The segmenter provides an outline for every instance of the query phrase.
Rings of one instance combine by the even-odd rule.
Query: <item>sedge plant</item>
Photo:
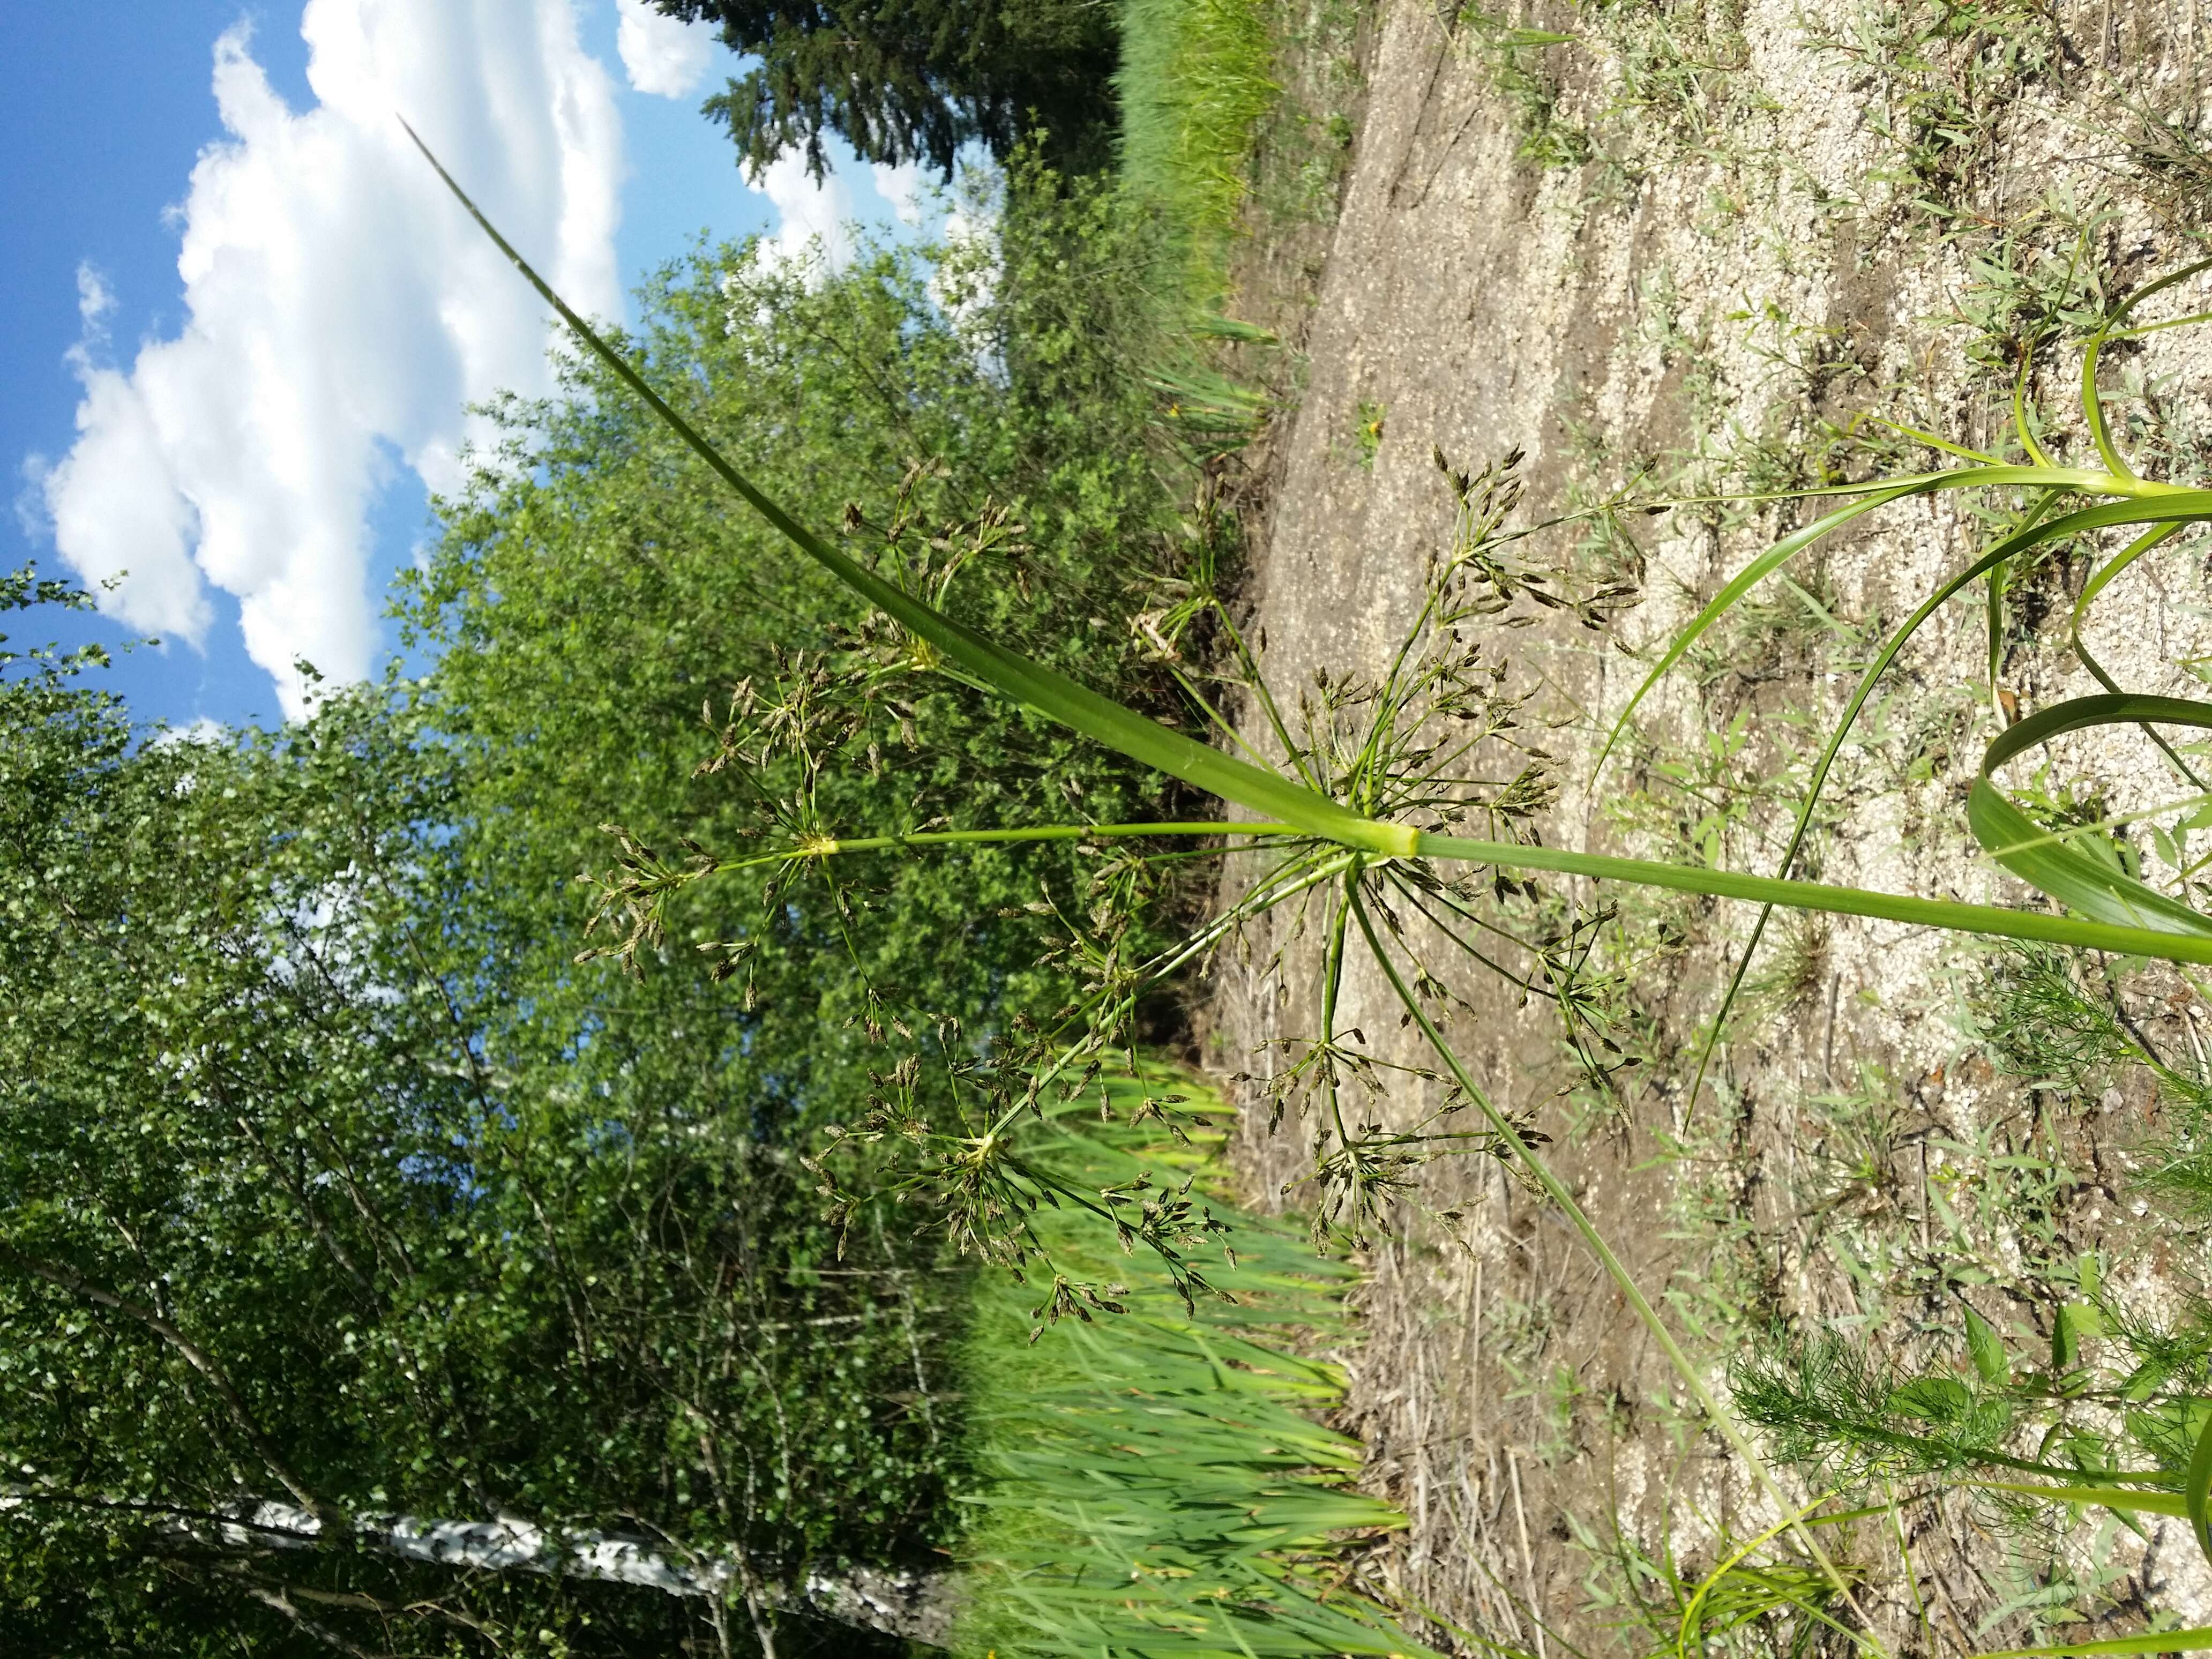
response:
[[[1517,559],[1513,463],[1452,478],[1462,505],[1454,546],[1431,569],[1420,614],[1382,678],[1325,680],[1293,709],[1277,700],[1218,597],[1192,594],[1180,620],[1207,617],[1273,741],[1270,754],[1223,712],[1219,684],[1174,667],[1211,741],[1150,718],[963,625],[884,562],[856,556],[792,519],[538,276],[439,167],[458,198],[574,332],[728,488],[809,562],[881,614],[883,631],[795,706],[787,695],[738,712],[730,763],[744,771],[778,748],[800,762],[799,794],[771,804],[758,846],[738,857],[694,848],[676,864],[629,840],[603,896],[630,953],[660,942],[666,906],[688,884],[747,870],[776,881],[834,874],[843,861],[1021,840],[1075,839],[1102,849],[1222,837],[1261,848],[1262,869],[1237,901],[1177,946],[1137,961],[1117,944],[1115,898],[1137,890],[1143,861],[1107,853],[1101,935],[1075,949],[1087,988],[1060,1019],[978,1044],[947,1018],[937,1025],[933,1092],[914,1055],[884,1074],[878,1109],[846,1139],[881,1152],[901,1188],[940,1205],[954,1238],[988,1258],[1050,1270],[1049,1316],[1111,1305],[1111,1291],[1054,1271],[1039,1212],[1075,1205],[1155,1252],[1190,1302],[1212,1290],[1199,1258],[1220,1243],[1216,1221],[1187,1188],[1098,1189],[1024,1152],[1021,1133],[1051,1092],[1081,1094],[1128,1035],[1145,988],[1220,947],[1263,910],[1301,906],[1325,939],[1320,1029],[1286,1073],[1314,1109],[1316,1208],[1337,1237],[1364,1240],[1431,1157],[1469,1150],[1503,1158],[1547,1198],[1583,1241],[1779,1516],[1799,1514],[1739,1423],[1544,1157],[1530,1126],[1493,1100],[1441,1028],[1453,993],[1409,923],[1417,914],[1452,956],[1496,967],[1571,1010],[1572,966],[1559,937],[1521,935],[1480,902],[1549,875],[1698,894],[1760,907],[1753,940],[1776,908],[2195,964],[2212,963],[2212,918],[2132,872],[2088,831],[2040,828],[1997,781],[2006,763],[2058,735],[2116,726],[2149,729],[2194,785],[2166,728],[2212,726],[2212,702],[2133,694],[2114,683],[2081,641],[2097,597],[2152,550],[2212,515],[2212,491],[2143,478],[2127,464],[2106,422],[2097,379],[2099,356],[2113,343],[2188,321],[2130,325],[2132,307],[2203,269],[2196,265],[2148,287],[2100,325],[2084,350],[2082,409],[2094,457],[2067,465],[2046,453],[2018,397],[2021,462],[1911,431],[1961,465],[1814,491],[1840,502],[1746,565],[1662,653],[1614,726],[1599,769],[1645,697],[1700,635],[1810,546],[1894,501],[1962,490],[2024,495],[2012,526],[1924,601],[1881,646],[1815,765],[1787,854],[1773,874],[1722,870],[1541,845],[1528,827],[1554,788],[1555,763],[1522,735],[1488,641],[1540,611],[1572,614],[1595,629],[1629,596],[1619,586],[1582,587]],[[2038,711],[1990,743],[1972,790],[1966,824],[1980,850],[2056,906],[2033,910],[1869,890],[1794,875],[1805,831],[1837,752],[1877,684],[1937,608],[2038,548],[2118,528],[2134,538],[2087,582],[2071,621],[2074,647],[2107,690]],[[866,725],[851,713],[880,700],[887,672],[938,672],[1024,706],[1245,817],[852,833],[809,818],[803,775],[842,759]],[[1410,1131],[1361,1120],[1387,1066],[1337,1016],[1347,960],[1369,957],[1429,1051],[1443,1105]],[[2064,1478],[2048,1462],[2015,1471],[2047,1501],[2187,1515],[2211,1559],[2212,1413],[2181,1467]],[[1790,1519],[1782,1535],[1833,1591],[1837,1626],[1880,1652],[1845,1574],[1806,1523]],[[2212,1646],[2209,1632],[2160,1633],[2160,1649]],[[1172,1120],[1175,1101],[1147,1096],[1135,1109]]]

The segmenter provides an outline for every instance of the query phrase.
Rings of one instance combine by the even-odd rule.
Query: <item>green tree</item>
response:
[[[218,744],[138,741],[119,707],[46,658],[0,685],[0,1628],[13,1651],[481,1651],[647,1652],[713,1639],[747,1610],[864,1615],[853,1559],[892,1569],[921,1549],[940,1493],[952,1425],[933,1414],[930,1369],[945,1322],[928,1261],[889,1232],[861,1237],[838,1262],[784,1146],[760,1132],[708,1001],[683,984],[533,999],[505,933],[558,924],[542,901],[490,902],[453,759],[374,694],[334,699],[303,726]]]
[[[933,1029],[951,1053],[1070,991],[1051,951],[1091,872],[1071,848],[992,849],[740,896],[711,883],[632,975],[580,952],[611,820],[668,847],[679,823],[709,839],[758,821],[714,763],[736,681],[787,700],[824,672],[866,682],[847,748],[877,745],[876,768],[821,775],[788,753],[746,776],[839,834],[1129,811],[1140,781],[912,659],[912,647],[790,568],[608,386],[574,365],[562,398],[502,408],[507,434],[402,599],[403,624],[435,660],[427,677],[330,696],[299,726],[198,744],[149,734],[85,678],[92,659],[0,655],[0,1642],[24,1653],[455,1653],[859,1650],[847,1624],[916,1630],[937,1614],[926,1565],[957,1461],[957,1409],[939,1390],[964,1300],[944,1237],[878,1201],[835,1236],[801,1159],[819,1126],[865,1110],[903,1024],[957,1009],[974,1034]],[[1102,683],[1142,674],[1127,613],[1152,592],[1170,522],[1146,412],[1084,324],[1120,258],[1102,203],[1049,198],[1067,234],[1016,217],[1002,252],[879,253],[817,285],[732,249],[673,274],[647,304],[645,340],[659,375],[809,513],[888,570]],[[82,599],[24,575],[0,591],[0,609]]]
[[[568,899],[573,925],[512,942],[555,983],[592,908],[574,878],[611,861],[611,822],[672,858],[688,839],[721,855],[742,851],[763,803],[730,776],[694,777],[715,759],[735,687],[760,696],[862,671],[872,683],[852,769],[816,769],[787,754],[755,783],[780,811],[835,836],[1146,815],[1154,784],[1138,769],[951,678],[913,668],[850,598],[795,563],[629,395],[592,364],[571,362],[560,401],[499,409],[507,435],[465,498],[441,504],[446,533],[400,594],[407,638],[440,665],[421,691],[423,720],[472,758],[472,811],[496,830],[505,878]],[[1131,264],[1097,191],[1060,200],[1048,183],[1036,207],[1012,212],[1001,258],[983,249],[876,249],[826,279],[724,249],[670,271],[647,294],[638,346],[654,378],[801,515],[973,621],[1097,684],[1144,689],[1154,680],[1129,621],[1166,577],[1176,520],[1149,434],[1150,402],[1094,326]],[[1002,848],[858,861],[775,889],[713,883],[690,895],[656,951],[682,978],[710,960],[738,965],[730,1006],[759,1107],[791,1134],[858,1115],[895,1054],[872,1039],[895,1020],[923,1032],[957,1012],[979,1039],[1020,1011],[1056,1008],[1070,988],[1055,950],[1087,902],[1091,864],[1071,848]]]
[[[761,168],[787,149],[801,149],[817,177],[824,170],[823,134],[838,134],[865,161],[923,163],[950,178],[961,147],[978,142],[1003,161],[1025,136],[1042,128],[1050,158],[1063,168],[1087,172],[1106,162],[1115,113],[1111,82],[1118,58],[1115,13],[1091,0],[1012,0],[984,7],[939,0],[654,0],[668,15],[717,24],[728,47],[759,63],[704,106],[708,114],[728,125],[747,168]]]

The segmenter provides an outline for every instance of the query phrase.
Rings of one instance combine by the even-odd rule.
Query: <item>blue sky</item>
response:
[[[719,240],[762,232],[791,246],[850,218],[884,225],[911,205],[911,180],[845,161],[824,190],[784,165],[750,189],[725,135],[696,109],[738,64],[707,35],[650,15],[632,0],[166,0],[126,9],[39,3],[0,7],[0,59],[28,66],[0,109],[0,210],[11,230],[0,264],[9,314],[0,428],[15,510],[0,518],[0,569],[35,558],[49,574],[130,574],[78,635],[112,643],[158,631],[167,643],[123,659],[116,678],[142,719],[270,722],[299,706],[285,664],[304,653],[331,672],[372,672],[392,648],[381,594],[429,529],[423,477],[452,477],[463,402],[540,374],[536,305],[518,282],[483,263],[391,144],[380,112],[398,103],[572,298],[598,311],[620,307],[642,275],[708,233]]]

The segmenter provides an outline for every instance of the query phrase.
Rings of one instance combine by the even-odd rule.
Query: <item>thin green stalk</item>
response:
[[[410,126],[408,134],[470,215],[585,345],[726,484],[809,560],[919,638],[1000,693],[1161,772],[1278,820],[1290,821],[1358,850],[1395,856],[1411,851],[1412,830],[1376,822],[1279,776],[1202,744],[970,629],[877,574],[820,538],[758,489],[558,295],[489,222]]]
[[[2084,349],[2081,371],[2081,399],[2084,416],[2097,451],[2111,472],[2132,481],[2137,477],[2114,446],[2103,411],[2098,379],[2101,350],[2108,339],[2154,331],[2158,325],[2138,331],[2119,331],[2119,325],[2142,302],[2212,266],[2212,259],[2200,260],[2150,283],[2127,299],[2090,337]]]
[[[1419,887],[1386,871],[1396,892],[1465,956],[1479,963],[1526,994],[1542,996],[1557,1002],[1560,1000],[1555,988],[1535,984],[1533,975],[1526,975],[1514,971],[1466,938],[1431,908],[1425,894]],[[1493,927],[1489,929],[1524,949],[1530,949],[1523,942]],[[1464,914],[1455,906],[1455,914]]]
[[[1895,631],[1863,675],[1808,780],[1790,839],[1777,870],[1779,876],[1789,877],[1809,832],[1812,817],[1840,749],[1878,682],[1905,644],[1931,615],[1978,571],[1984,571],[1991,586],[1992,626],[1990,683],[1994,704],[1998,666],[1996,614],[1997,586],[2014,547],[2031,544],[2024,538],[2045,520],[2061,492],[2047,490],[2008,537],[1965,574],[1940,589]],[[1683,1107],[1683,1132],[1692,1123],[1703,1083],[1775,906],[1763,905],[1713,1019]]]
[[[1846,431],[1855,438],[1857,427],[1863,419],[1938,451],[1980,465],[2002,465],[2002,457],[1973,448],[1923,428],[1882,416],[1869,414],[1855,418]],[[1809,495],[1854,494],[1868,486],[1847,484],[1821,487],[1803,493]],[[1796,491],[1738,498],[1747,502],[1794,498]]]
[[[1357,890],[1362,871],[1362,861],[1355,857],[1344,874],[1342,888],[1329,935],[1323,970],[1322,1030],[1324,1076],[1328,1102],[1340,1148],[1349,1147],[1350,1140],[1341,1110],[1334,1051],[1335,1019],[1342,979],[1344,949],[1350,915],[1357,902]]]
[[[1261,671],[1259,662],[1226,608],[1217,598],[1208,601],[1225,638],[1231,642],[1248,687],[1254,692],[1258,705],[1293,769],[1308,786],[1318,787],[1320,781],[1314,777]]]
[[[2060,521],[2078,531],[2106,523],[2135,522],[2212,514],[2212,492],[2120,474],[2073,468],[1996,465],[1968,466],[1854,488],[1868,493],[1782,539],[1746,565],[1672,641],[1632,696],[1610,730],[1594,767],[1593,777],[1599,774],[1638,705],[1690,646],[1754,586],[1806,548],[1881,506],[1914,495],[1978,488],[2025,487],[2069,494],[2124,498],[2118,505],[2158,503],[2132,517],[2085,521],[2081,514]],[[2034,544],[2008,540],[2008,554]],[[1807,495],[1832,494],[1834,490],[1812,490]]]
[[[2187,1519],[2190,1508],[2182,1494],[2154,1488],[2130,1488],[2087,1486],[2046,1486],[2035,1483],[1965,1480],[1960,1484],[1983,1490],[1997,1491],[2035,1498],[2050,1503],[2092,1505],[2130,1512],[2147,1512]]]
[[[2178,520],[2155,526],[2088,579],[2069,618],[2069,640],[2077,658],[2106,690],[2118,695],[2123,690],[2081,641],[2081,629],[2089,607],[2104,587],[2143,555],[2187,526],[2187,521]],[[2203,781],[2163,736],[2146,726],[2142,728],[2188,781],[2202,789]]]
[[[718,869],[740,868],[776,858],[829,855],[919,847],[1001,844],[1058,841],[1187,836],[1298,836],[1310,833],[1292,824],[1213,820],[1058,825],[1012,829],[920,832],[864,837],[827,838],[803,843],[792,850],[718,866]]]
[[[1354,781],[1349,792],[1353,804],[1364,812],[1372,812],[1376,807],[1376,763],[1380,757],[1395,750],[1398,713],[1413,694],[1403,679],[1404,665],[1441,602],[1443,587],[1432,584],[1417,618],[1402,637],[1382,684],[1387,689],[1354,766]]]
[[[2106,1655],[2119,1659],[2125,1656],[2149,1656],[2172,1652],[2197,1651],[2212,1648],[2212,1628],[2194,1628],[2150,1633],[2135,1637],[1994,1651],[1972,1656],[1972,1659],[2059,1659],[2075,1655],[2081,1659],[2102,1659]]]
[[[1886,1479],[1882,1485],[1887,1501],[1881,1507],[1889,1523],[1890,1534],[1895,1544],[1900,1565],[1904,1568],[1904,1579],[1925,1644],[1932,1651],[1934,1624],[1918,1587],[1918,1577],[1911,1557],[1900,1513],[1901,1506],[1893,1485]]]
[[[1170,661],[1165,664],[1166,670],[1187,698],[1201,712],[1212,727],[1255,763],[1266,765],[1266,757],[1200,688],[1195,678],[1178,664]]]
[[[1254,894],[1247,894],[1246,898],[1164,955],[1146,964],[1141,976],[1147,981],[1158,981],[1204,954],[1236,928],[1252,903]],[[1269,873],[1254,890],[1262,896],[1265,908],[1333,880],[1352,863],[1358,855],[1345,851],[1320,860],[1290,881],[1278,881],[1284,873],[1282,866]],[[1006,1133],[1045,1086],[1060,1076],[1085,1048],[1079,1040],[1067,1046],[1053,1061],[1036,1075],[1028,1091],[991,1126],[986,1135],[994,1140]]]
[[[2057,464],[2043,449],[2038,441],[2028,416],[2026,392],[2033,357],[2033,350],[2023,350],[2013,389],[2013,414],[2015,429],[2024,450],[2036,465],[2052,468]]]
[[[1827,914],[1849,915],[1948,930],[2083,946],[2118,955],[2212,964],[2212,936],[2203,937],[1993,906],[1918,898],[1833,884],[1778,878],[1612,856],[1423,833],[1416,836],[1416,855],[1472,861],[1511,870],[1553,872],[1603,881],[1618,881]]]

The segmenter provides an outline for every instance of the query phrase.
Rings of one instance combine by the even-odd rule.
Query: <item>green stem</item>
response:
[[[1228,610],[1217,598],[1208,600],[1218,624],[1237,655],[1243,684],[1252,695],[1292,769],[1308,787],[1319,787],[1319,780],[1315,777],[1265,679],[1257,659]]]
[[[1784,879],[1620,857],[1422,833],[1415,836],[1415,855],[1465,860],[1515,870],[1545,871],[1832,914],[1859,915],[1911,925],[2101,949],[2115,954],[2212,964],[2212,939],[1981,904],[1918,898],[1822,883]]]
[[[1356,903],[1362,865],[1356,858],[1344,874],[1343,887],[1330,933],[1323,972],[1322,1036],[1324,1078],[1328,1104],[1340,1151],[1349,1147],[1349,1137],[1341,1112],[1334,1048],[1335,1020],[1341,986],[1344,948],[1351,913]]]
[[[1927,602],[1886,643],[1862,678],[1807,781],[1806,793],[1796,811],[1791,836],[1778,868],[1778,877],[1789,878],[1808,837],[1813,817],[1830,771],[1860,712],[1898,652],[1965,578],[1960,578]],[[1726,1024],[1745,981],[1775,907],[1770,902],[1761,908],[1713,1020],[1685,1102],[1681,1133],[1686,1133],[1694,1118],[1702,1085],[1724,1034]],[[2047,491],[2002,544],[2008,546],[2020,541],[2045,520],[2060,492]],[[1996,707],[1999,642],[1993,620],[1990,643],[1990,681],[1992,705]],[[1994,605],[2005,559],[1984,560]]]
[[[2081,663],[2108,692],[2118,695],[2124,690],[2087,648],[2081,635],[2093,602],[2107,585],[2145,554],[2186,526],[2182,520],[2156,525],[2087,580],[2069,618],[2069,641]],[[2189,781],[2201,788],[2203,783],[2163,735],[2146,725],[2140,728]]]
[[[1285,872],[1282,866],[1263,877],[1246,899],[1207,924],[1170,952],[1156,958],[1141,970],[1146,983],[1161,980],[1201,956],[1241,926],[1254,895],[1265,895],[1256,908],[1264,910],[1334,879],[1358,856],[1346,851],[1323,859],[1287,880],[1278,880]],[[1030,1089],[991,1126],[986,1135],[994,1140],[1005,1133],[1045,1086],[1062,1074],[1085,1048],[1080,1041],[1069,1044],[1051,1064],[1033,1078]],[[1081,1022],[1091,1010],[1079,1010],[1074,1018]]]
[[[2118,953],[2212,964],[2212,940],[2144,928],[1666,865],[1423,834],[1409,824],[1381,823],[1299,783],[1212,750],[981,635],[880,578],[815,535],[757,489],[550,287],[493,227],[410,128],[409,134],[465,210],[583,343],[740,497],[814,564],[1002,694],[1133,759],[1228,801],[1364,854],[1389,858],[1420,854],[1543,870],[1926,926],[2105,949]],[[2003,547],[2123,523],[2212,515],[2212,492],[2079,468],[1969,466],[1863,488],[1815,489],[1806,495],[1863,493],[1863,499],[1786,539],[1739,574],[1646,678],[1647,690],[1695,635],[1738,593],[1799,549],[1869,507],[1918,491],[1985,486],[2036,487],[2163,502],[2148,511],[2124,501],[2087,510]],[[1614,726],[1614,738],[1633,710],[1634,698]]]
[[[829,856],[834,854],[897,849],[910,847],[1000,844],[1075,840],[1180,836],[1297,836],[1311,833],[1293,824],[1219,821],[1172,822],[1056,825],[1016,829],[955,830],[820,840],[769,857]],[[749,867],[764,859],[726,861],[718,870]]]

